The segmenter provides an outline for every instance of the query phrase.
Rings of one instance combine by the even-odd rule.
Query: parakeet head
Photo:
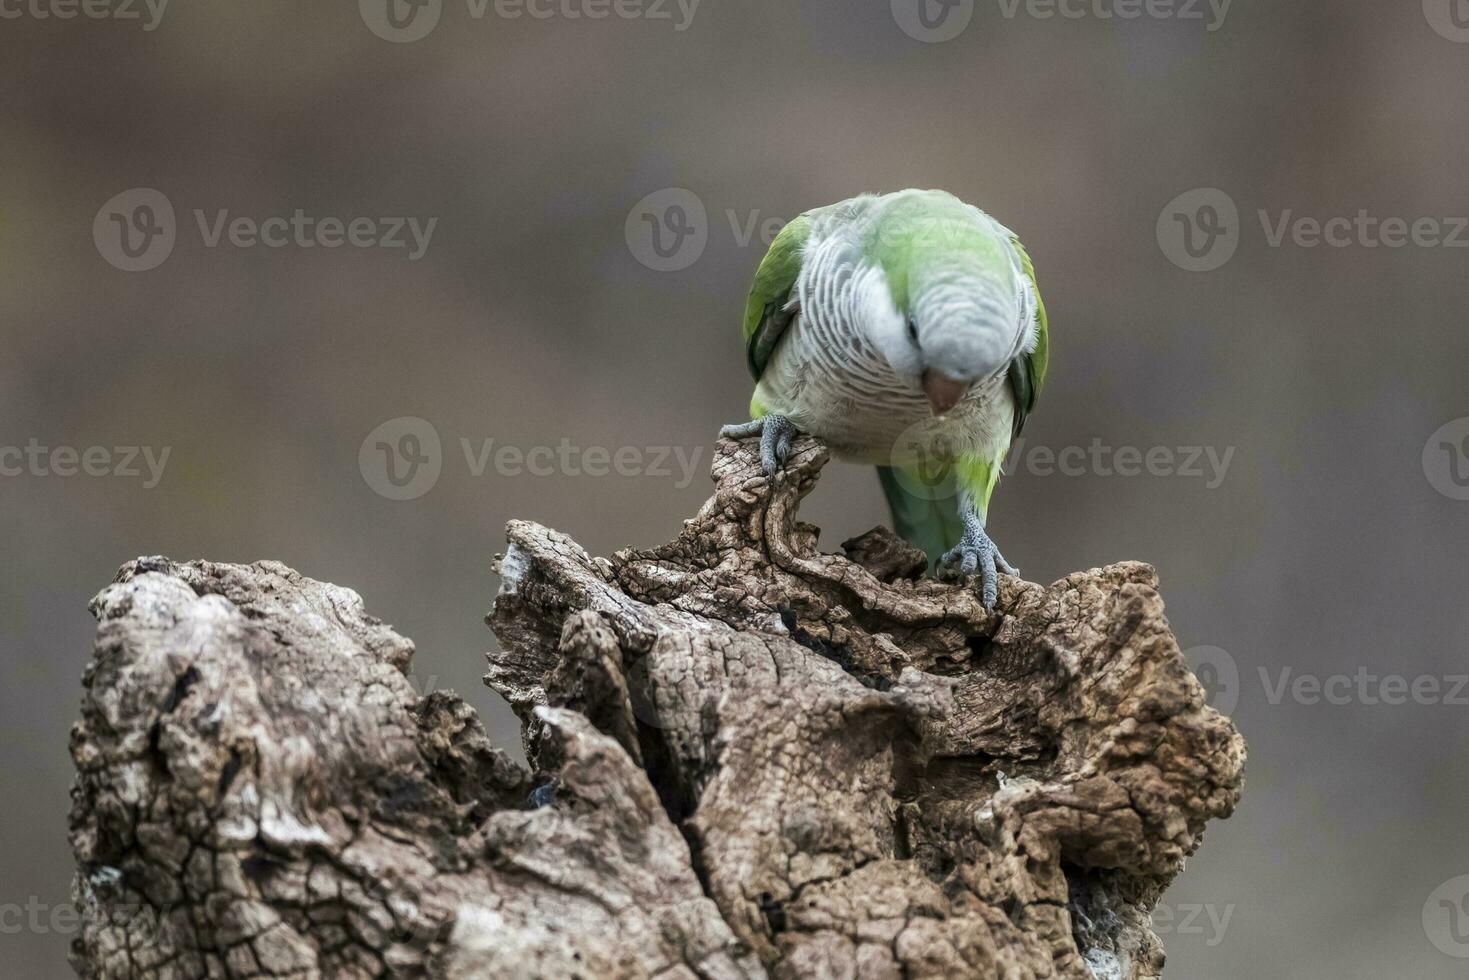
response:
[[[887,303],[874,296],[871,333],[890,363],[923,390],[935,415],[946,414],[978,383],[1006,370],[1017,354],[1015,326],[1022,315],[1022,299],[1013,252],[1001,236],[1002,229],[946,192],[914,192],[898,195],[876,220],[870,246],[885,279]]]
[[[975,384],[1005,370],[1017,352],[1012,348],[1019,311],[1014,296],[1005,297],[990,280],[962,269],[950,269],[914,291],[906,315],[906,334],[916,356],[918,380],[936,416],[949,412]]]

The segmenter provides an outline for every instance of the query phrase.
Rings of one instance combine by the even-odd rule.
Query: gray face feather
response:
[[[831,207],[815,219],[803,264],[802,307],[824,317],[843,316],[884,356],[893,371],[917,388],[925,371],[934,371],[958,381],[976,382],[999,374],[1035,339],[1027,327],[1033,320],[1035,307],[1018,252],[1010,245],[1014,234],[984,212],[942,194],[960,210],[951,223],[955,240],[969,240],[977,233],[998,244],[1011,258],[997,267],[979,260],[964,247],[914,270],[905,308],[897,309],[882,268],[875,262],[875,244],[887,236],[887,215],[916,196],[913,191],[881,196],[864,195]]]
[[[1023,328],[1022,289],[1017,277],[1003,283],[989,276],[979,275],[957,265],[951,269],[934,269],[914,291],[911,320],[916,332],[924,367],[957,381],[973,382],[1004,372],[1028,339]]]

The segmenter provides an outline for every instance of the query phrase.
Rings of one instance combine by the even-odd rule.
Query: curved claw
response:
[[[764,425],[764,418],[744,423],[732,424],[723,426],[719,431],[720,438],[743,439],[762,433]]]
[[[719,435],[724,438],[743,439],[759,434],[761,438],[760,451],[762,467],[767,477],[774,477],[781,469],[789,456],[791,446],[797,430],[788,418],[777,415],[768,415],[747,423],[723,426]]]
[[[966,519],[966,529],[960,543],[941,557],[937,565],[938,577],[952,579],[980,575],[982,591],[982,602],[986,609],[994,609],[998,599],[998,573],[1017,574],[1018,570],[1005,559],[978,521]]]

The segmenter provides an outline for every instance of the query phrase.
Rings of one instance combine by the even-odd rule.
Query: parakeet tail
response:
[[[944,492],[924,493],[927,486],[918,470],[901,470],[879,466],[877,470],[891,510],[894,530],[902,537],[927,553],[931,568],[944,553],[959,543],[963,533],[957,496]]]

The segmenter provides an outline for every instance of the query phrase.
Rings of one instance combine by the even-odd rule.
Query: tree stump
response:
[[[366,614],[357,595],[269,562],[246,566],[147,558],[128,563],[91,605],[100,625],[71,747],[78,771],[71,821],[82,922],[72,961],[83,977],[771,978],[1158,978],[1165,958],[1148,915],[1213,818],[1229,816],[1240,795],[1245,745],[1230,721],[1208,706],[1167,625],[1153,569],[1136,562],[1076,573],[1048,587],[1003,577],[998,608],[987,612],[973,587],[923,579],[924,556],[881,527],[824,555],[796,511],[829,457],[819,444],[803,439],[776,480],[766,480],[750,446],[721,442],[714,461],[715,494],[669,545],[596,559],[560,532],[514,520],[489,623],[502,642],[485,679],[519,714],[530,772],[490,745],[472,708],[448,691],[419,697],[407,679],[413,644]]]

